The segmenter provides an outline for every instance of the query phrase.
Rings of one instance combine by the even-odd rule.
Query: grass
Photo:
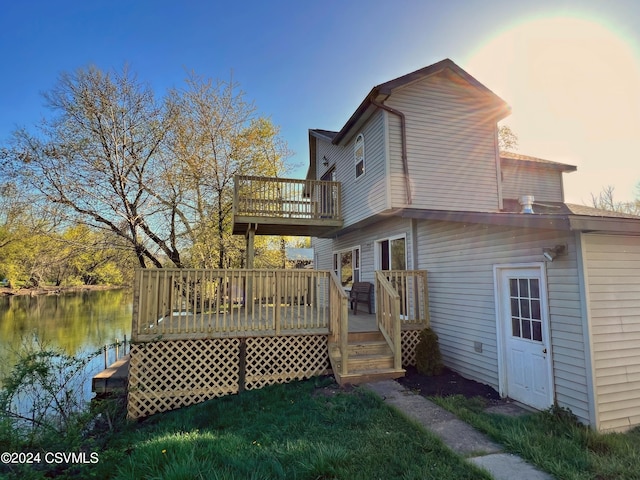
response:
[[[624,434],[616,433],[602,434],[580,424],[570,411],[555,407],[543,412],[529,414],[518,417],[511,417],[484,412],[485,400],[479,397],[468,399],[460,395],[445,397],[431,397],[430,399],[480,430],[505,447],[505,450],[518,455],[557,478],[565,480],[611,480],[640,479],[640,427]]]
[[[3,472],[11,478],[33,479],[55,474],[57,478],[172,479],[378,479],[490,479],[487,474],[466,462],[448,449],[434,436],[402,417],[373,394],[359,388],[346,392],[336,388],[332,379],[318,379],[268,387],[210,401],[172,412],[155,415],[141,422],[127,422],[110,434],[96,434],[89,449],[99,453],[100,459],[98,465],[51,466],[51,470],[23,469]]]

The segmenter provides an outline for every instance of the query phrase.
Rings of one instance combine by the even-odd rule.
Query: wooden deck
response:
[[[235,176],[234,181],[233,233],[245,235],[249,229],[257,225],[256,235],[288,235],[324,237],[344,226],[341,211],[341,186],[340,182],[248,176]]]
[[[333,271],[311,270],[227,270],[137,269],[135,278],[128,408],[130,419],[192,404],[213,397],[332,372],[339,384],[350,384],[405,375],[403,365],[410,364],[420,329],[428,325],[427,273],[423,271],[393,271],[375,272],[375,315],[361,310],[356,316],[349,308],[349,298]]]

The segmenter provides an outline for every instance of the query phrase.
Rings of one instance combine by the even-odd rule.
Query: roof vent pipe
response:
[[[519,202],[522,207],[521,213],[526,214],[532,214],[534,213],[533,209],[534,197],[533,195],[524,195],[519,198]]]

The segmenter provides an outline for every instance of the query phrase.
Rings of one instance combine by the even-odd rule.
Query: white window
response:
[[[365,174],[365,151],[364,138],[363,134],[359,134],[356,139],[354,147],[355,170],[355,174],[356,178],[357,178]]]
[[[354,282],[360,282],[360,246],[333,253],[333,268],[336,275],[344,288],[350,288]]]

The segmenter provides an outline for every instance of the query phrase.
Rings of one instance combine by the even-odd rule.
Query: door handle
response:
[[[547,352],[547,348],[544,348],[542,352],[544,354],[548,353]]]

